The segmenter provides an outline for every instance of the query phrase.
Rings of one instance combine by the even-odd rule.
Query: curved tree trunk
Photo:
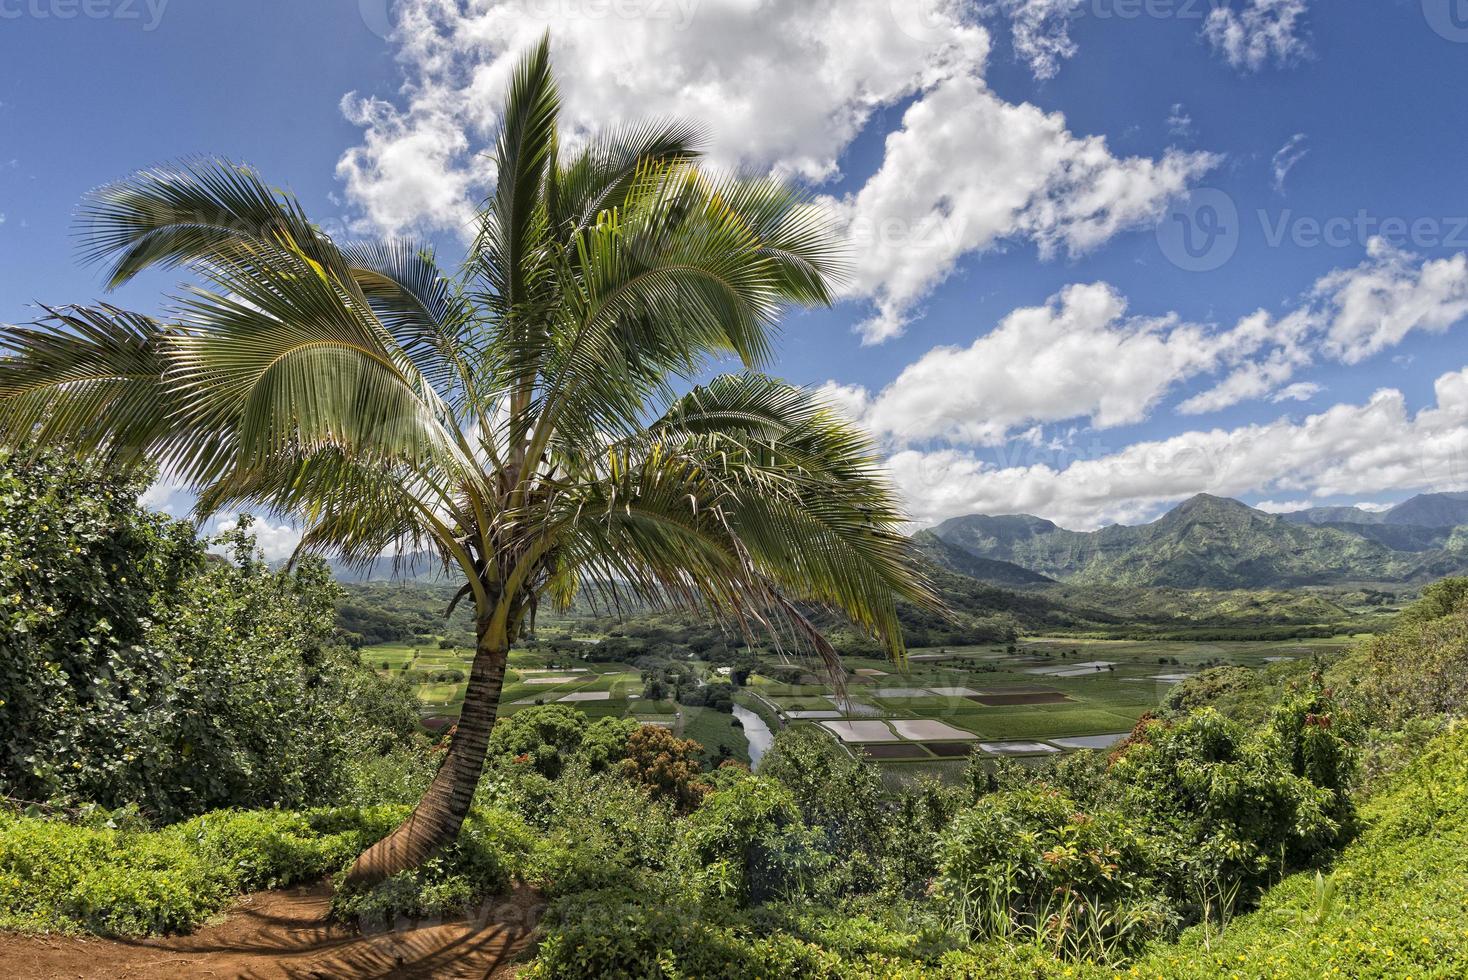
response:
[[[489,740],[496,718],[508,657],[508,643],[504,637],[487,637],[487,630],[482,624],[462,712],[445,761],[411,817],[385,838],[367,849],[356,861],[346,879],[347,886],[370,886],[402,871],[415,868],[456,839],[469,810],[483,770]]]

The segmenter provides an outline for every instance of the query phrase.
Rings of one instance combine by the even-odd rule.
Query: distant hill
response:
[[[1283,515],[1288,522],[1300,524],[1330,524],[1403,526],[1424,528],[1445,529],[1468,525],[1468,492],[1418,495],[1384,512],[1373,512],[1354,507],[1318,507]]]
[[[1284,517],[1263,513],[1235,500],[1204,495],[1192,498],[1152,524],[1134,527],[1115,526],[1092,532],[1069,531],[1041,518],[1025,515],[997,517],[978,515],[953,519],[932,530],[935,536],[977,558],[1009,563],[1064,582],[1074,584],[1219,590],[1279,588],[1359,582],[1415,582],[1468,568],[1468,534],[1459,536],[1438,526],[1416,526],[1392,515],[1420,515],[1421,519],[1451,520],[1461,507],[1468,524],[1468,494],[1438,494],[1411,500],[1385,515],[1334,513],[1331,517],[1382,516],[1382,523],[1312,520],[1310,512]]]
[[[1010,562],[979,557],[946,541],[931,531],[921,531],[911,539],[921,555],[940,567],[985,583],[1007,587],[1021,587],[1054,584],[1055,580]]]

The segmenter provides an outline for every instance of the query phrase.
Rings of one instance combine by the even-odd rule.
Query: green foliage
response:
[[[586,977],[626,978],[681,977],[775,980],[791,977],[838,977],[839,958],[782,933],[760,935],[746,917],[731,912],[710,912],[683,903],[675,896],[648,894],[619,889],[586,893],[554,905],[544,924],[549,932],[532,967],[524,974],[529,980],[581,980]]]
[[[1386,730],[1397,730],[1415,719],[1425,719],[1440,715],[1463,716],[1468,710],[1468,592],[1468,579],[1450,579],[1426,589],[1422,599],[1404,612],[1398,625],[1388,633],[1371,638],[1362,648],[1327,672],[1328,682],[1343,686],[1349,694],[1355,714],[1367,725]]]
[[[1113,796],[1122,810],[1150,827],[1166,857],[1175,898],[1187,904],[1188,918],[1215,916],[1226,921],[1236,904],[1250,904],[1259,892],[1290,870],[1324,859],[1343,841],[1350,828],[1342,821],[1348,812],[1335,786],[1318,786],[1296,771],[1293,750],[1281,746],[1297,745],[1287,733],[1253,738],[1216,712],[1207,709],[1177,723],[1153,722],[1145,726],[1118,758],[1112,770]],[[1336,733],[1322,729],[1307,740],[1311,751],[1337,759],[1345,750],[1322,749],[1321,742],[1336,738]],[[1332,783],[1343,774],[1330,770]]]
[[[1468,727],[1460,724],[1431,743],[1418,759],[1388,780],[1380,793],[1362,806],[1363,833],[1345,849],[1329,871],[1318,877],[1314,871],[1293,875],[1266,894],[1257,911],[1235,920],[1221,937],[1200,928],[1187,931],[1177,945],[1157,946],[1135,964],[1136,975],[1161,980],[1210,980],[1222,976],[1266,976],[1305,980],[1323,976],[1444,978],[1460,976],[1468,955]]]
[[[304,562],[295,572],[273,572],[255,555],[247,523],[214,543],[232,553],[232,561],[208,557],[189,524],[146,513],[135,503],[143,482],[45,454],[32,461],[0,456],[0,590],[6,622],[0,649],[0,793],[27,800],[96,803],[112,809],[133,802],[155,817],[168,821],[222,807],[301,806],[340,802],[348,791],[349,759],[386,753],[417,729],[417,705],[404,685],[380,680],[350,653],[332,646],[335,587],[320,562]]]
[[[696,888],[701,894],[731,901],[743,906],[803,894],[824,871],[829,859],[818,836],[811,834],[802,823],[792,792],[771,778],[739,774],[711,794],[687,820],[683,839],[691,857],[690,868],[696,868]]]
[[[333,895],[332,912],[336,919],[353,922],[365,931],[379,931],[400,918],[434,918],[473,917],[486,898],[506,892],[513,877],[525,873],[535,842],[531,831],[517,815],[501,810],[473,810],[467,818],[456,841],[418,868],[402,872],[366,889],[339,888]]]
[[[192,930],[244,890],[286,886],[335,871],[367,844],[381,836],[406,813],[400,808],[306,812],[214,813],[154,832],[76,825],[0,812],[0,928],[110,935],[140,935]]]
[[[36,801],[70,791],[82,798],[98,798],[120,770],[134,786],[143,782],[132,747],[146,743],[157,699],[164,695],[168,652],[149,645],[151,627],[162,603],[178,589],[182,579],[202,568],[204,557],[190,525],[140,511],[135,500],[146,484],[146,473],[131,477],[49,452],[27,459],[0,450],[0,734],[0,793]]]
[[[603,718],[591,723],[585,713],[563,703],[529,707],[499,721],[492,732],[489,752],[492,759],[511,760],[517,764],[530,766],[541,775],[551,779],[557,778],[573,757],[581,756],[594,771],[601,771],[626,759],[628,738],[638,727],[634,720],[615,718]]]
[[[1054,790],[1020,790],[988,795],[958,815],[941,839],[939,888],[961,928],[975,939],[1035,945],[1059,956],[1111,959],[1124,956],[1149,939],[1166,932],[1177,920],[1158,877],[1157,856],[1142,829],[1112,811],[1082,812],[1073,801]]]

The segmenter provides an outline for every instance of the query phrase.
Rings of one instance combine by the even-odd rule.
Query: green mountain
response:
[[[1151,524],[1135,527],[1114,526],[1093,532],[1075,532],[1032,516],[974,516],[952,519],[932,531],[936,536],[978,558],[1013,563],[1034,572],[1074,584],[1228,590],[1291,587],[1359,582],[1407,582],[1468,567],[1468,554],[1455,546],[1455,537],[1405,524],[1381,529],[1375,525],[1317,524],[1263,513],[1237,501],[1201,494]]]
[[[1408,527],[1445,530],[1468,524],[1468,493],[1437,493],[1418,495],[1384,512],[1370,512],[1357,507],[1318,507],[1283,515],[1287,521],[1298,524]]]
[[[1010,562],[980,557],[943,539],[932,531],[922,531],[911,538],[915,551],[939,567],[985,583],[1009,588],[1054,584],[1055,580]]]

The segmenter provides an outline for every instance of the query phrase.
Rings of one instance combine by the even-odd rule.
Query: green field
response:
[[[565,703],[592,718],[625,717],[662,725],[705,746],[709,762],[716,764],[721,757],[749,762],[747,739],[731,715],[707,709],[681,706],[670,701],[642,701],[643,685],[639,672],[623,664],[578,661],[567,667],[564,656],[518,650],[512,652],[501,701],[500,716],[508,716],[538,704]],[[360,651],[364,662],[385,674],[407,677],[421,702],[424,720],[431,728],[441,729],[458,717],[463,701],[467,681],[435,680],[433,675],[456,671],[467,678],[473,652],[463,647],[444,651],[435,644],[398,644],[369,646]],[[606,694],[605,700],[587,697]]]
[[[914,649],[904,669],[882,660],[848,658],[844,699],[815,671],[794,685],[755,675],[741,700],[778,726],[877,721],[880,740],[865,738],[874,730],[868,725],[844,734],[849,751],[868,754],[906,779],[919,774],[951,774],[964,765],[970,749],[988,757],[1041,758],[1075,750],[1077,744],[1059,740],[1122,737],[1182,679],[1219,664],[1259,668],[1278,662],[1306,663],[1316,656],[1333,657],[1348,649],[1353,638],[1225,642],[1145,641],[1034,637],[1015,645]],[[747,761],[749,742],[728,714],[666,702],[644,702],[640,674],[626,665],[576,660],[568,666],[566,656],[518,650],[512,653],[500,711],[507,716],[536,704],[565,703],[593,718],[626,717],[663,725],[706,746],[711,762],[721,755]],[[471,651],[394,643],[362,650],[366,663],[410,679],[421,701],[426,724],[441,729],[458,715],[465,686]],[[890,722],[939,722],[947,729],[892,728]],[[802,712],[821,712],[820,718],[800,718]]]
[[[749,692],[786,725],[817,725],[856,753],[864,753],[907,777],[923,774],[950,774],[965,764],[969,747],[988,757],[1040,758],[1074,750],[1080,738],[1090,747],[1102,747],[1097,737],[1122,737],[1146,711],[1155,708],[1178,682],[1209,667],[1229,665],[1260,669],[1281,662],[1309,663],[1315,656],[1334,657],[1348,650],[1354,638],[1225,642],[1086,640],[1063,637],[1034,637],[1009,648],[1001,645],[913,650],[905,670],[879,660],[848,659],[845,701],[813,675],[800,684],[781,684],[756,676]],[[938,722],[948,728],[892,727],[889,722]],[[793,712],[827,711],[836,717],[802,718]],[[840,727],[847,722],[865,723],[850,731]]]

